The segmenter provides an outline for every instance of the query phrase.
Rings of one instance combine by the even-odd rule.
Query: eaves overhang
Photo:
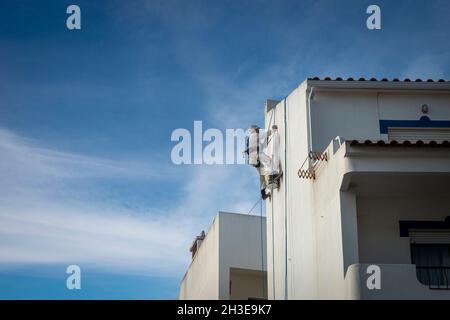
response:
[[[450,158],[450,141],[445,140],[443,141],[433,141],[411,140],[349,140],[345,141],[345,157],[366,156],[380,157],[387,156],[414,157],[415,155],[432,156],[442,156]]]
[[[423,176],[440,175],[450,176],[450,143],[447,141],[438,142],[406,141],[370,141],[346,140],[341,146],[338,151],[332,158],[332,163],[337,160],[338,164],[337,167],[342,178],[341,191],[349,190],[348,189],[352,180],[359,175],[419,175]]]
[[[406,79],[403,80],[395,79],[390,80],[385,78],[380,80],[373,78],[369,79],[361,78],[357,80],[350,78],[345,79],[341,78],[332,79],[327,77],[327,78],[322,79],[316,77],[306,79],[306,90],[310,91],[312,87],[316,91],[333,91],[337,90],[342,91],[350,91],[359,90],[370,91],[374,90],[383,92],[386,91],[430,91],[435,92],[450,93],[450,82],[442,79],[436,80],[429,79],[427,80],[418,79],[414,80]]]

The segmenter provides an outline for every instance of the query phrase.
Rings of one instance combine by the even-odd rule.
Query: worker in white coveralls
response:
[[[266,132],[255,125],[253,125],[248,129],[247,151],[249,164],[253,166],[257,169],[260,176],[261,192],[262,198],[265,199],[271,195],[271,191],[278,188],[281,175],[279,151],[280,147],[280,139],[277,126],[273,125],[271,129]]]

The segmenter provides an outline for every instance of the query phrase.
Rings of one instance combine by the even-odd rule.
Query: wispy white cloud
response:
[[[2,156],[0,159],[0,165],[5,174],[14,174],[21,172],[20,176],[29,177],[35,179],[37,175],[42,179],[69,178],[131,178],[135,179],[166,178],[170,177],[166,173],[162,174],[162,167],[151,160],[147,163],[141,163],[131,160],[127,160],[117,161],[67,152],[54,150],[39,146],[37,142],[31,139],[19,136],[10,131],[0,128],[0,149]]]
[[[52,264],[75,263],[81,265],[90,265],[120,273],[137,272],[147,274],[173,274],[183,260],[180,248],[186,234],[178,231],[176,226],[170,224],[170,219],[159,219],[133,216],[130,212],[119,210],[112,211],[87,205],[86,208],[68,206],[63,204],[51,205],[41,203],[39,207],[20,208],[0,207],[0,233],[3,240],[0,244],[0,261],[5,264]]]
[[[427,79],[445,79],[447,75],[446,72],[447,67],[450,61],[450,53],[442,53],[440,54],[424,54],[411,61],[408,67],[403,74],[402,77],[416,79],[416,78]]]
[[[251,194],[253,179],[246,166],[196,166],[180,168],[184,173],[179,184],[182,195],[174,198],[173,205],[166,208],[153,206],[137,212],[103,200],[98,202],[95,197],[84,198],[84,192],[70,185],[74,179],[83,181],[83,186],[93,184],[98,179],[146,179],[150,184],[172,170],[156,173],[141,164],[114,161],[54,150],[40,145],[38,141],[22,137],[4,129],[0,129],[0,176],[4,182],[0,188],[0,267],[9,268],[19,265],[52,264],[80,264],[120,273],[136,273],[156,275],[181,275],[189,260],[188,248],[194,235],[209,225],[213,216],[219,209],[242,212],[248,210],[257,193]],[[65,195],[60,197],[60,188],[67,188]]]

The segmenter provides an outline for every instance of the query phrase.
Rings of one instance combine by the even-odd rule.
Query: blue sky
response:
[[[247,212],[258,197],[258,180],[255,171],[245,166],[174,166],[170,159],[172,131],[177,128],[193,129],[193,120],[202,120],[205,128],[244,128],[253,123],[262,123],[262,105],[266,98],[283,98],[308,76],[450,78],[450,5],[448,1],[364,1],[358,0],[254,1],[113,1],[10,1],[0,2],[0,212],[0,298],[160,299],[177,297],[178,285],[189,262],[188,248],[195,234],[206,229],[217,211]],[[68,291],[65,287],[65,266],[78,263],[82,270],[82,291]],[[65,25],[67,7],[70,3],[79,5],[82,13],[82,30],[69,32]],[[377,3],[382,9],[382,31],[369,31],[366,27],[366,7]]]

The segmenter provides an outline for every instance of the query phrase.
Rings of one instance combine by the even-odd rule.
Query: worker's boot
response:
[[[280,176],[278,175],[270,175],[268,180],[267,189],[270,190],[278,189],[279,187]]]
[[[266,193],[265,189],[262,189],[261,192],[261,196],[263,200],[265,200],[270,197],[270,193]]]

